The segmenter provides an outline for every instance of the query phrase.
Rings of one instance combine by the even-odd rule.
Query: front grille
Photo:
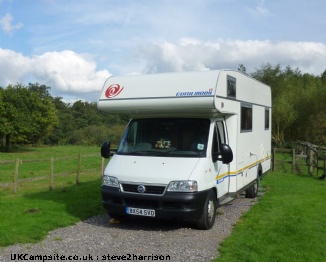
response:
[[[165,186],[158,186],[148,185],[144,185],[145,187],[146,188],[144,193],[142,194],[148,194],[163,195],[165,188]],[[138,188],[139,185],[137,184],[130,184],[122,183],[122,190],[125,192],[135,193],[139,193],[137,188]]]

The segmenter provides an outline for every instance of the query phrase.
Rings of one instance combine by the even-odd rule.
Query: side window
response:
[[[232,77],[228,75],[227,76],[227,97],[230,98],[236,99],[236,78]]]
[[[247,132],[252,131],[252,123],[253,119],[252,112],[252,105],[243,103],[241,105],[241,132]]]
[[[270,119],[269,121],[270,116],[269,112],[269,108],[265,108],[265,129],[268,130],[269,128],[269,127]]]
[[[225,134],[224,130],[224,126],[223,122],[219,121],[220,122],[216,122],[217,130],[218,130],[219,140],[222,144],[225,144],[226,142]]]
[[[223,122],[219,121],[220,122],[216,122],[213,139],[212,152],[220,152],[220,145],[226,143],[224,128]]]
[[[212,156],[213,154],[213,153],[218,152],[219,152],[219,145],[217,133],[215,128],[213,137],[212,152]]]

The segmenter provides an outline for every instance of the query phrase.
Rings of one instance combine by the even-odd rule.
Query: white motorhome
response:
[[[130,114],[132,118],[127,127],[120,143],[115,150],[110,149],[110,142],[104,142],[101,149],[102,156],[106,158],[112,157],[104,171],[102,189],[102,202],[110,217],[115,218],[123,216],[146,216],[163,219],[195,220],[199,229],[210,229],[214,224],[217,207],[235,199],[239,193],[245,192],[246,197],[253,198],[257,196],[259,180],[270,170],[271,146],[271,92],[270,87],[240,72],[231,70],[215,70],[213,71],[153,74],[137,76],[111,77],[106,80],[98,101],[98,109],[113,113]]]

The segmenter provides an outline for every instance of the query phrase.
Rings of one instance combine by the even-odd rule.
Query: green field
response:
[[[266,176],[262,182],[265,192],[258,204],[252,207],[250,211],[245,214],[235,226],[231,236],[224,241],[219,249],[221,256],[216,261],[222,262],[223,261],[290,261],[301,262],[312,261],[324,261],[326,256],[326,181],[306,175],[293,174],[288,171],[292,167],[288,166],[286,171],[273,172]]]
[[[219,249],[221,255],[215,261],[323,261],[326,256],[325,244],[326,240],[326,181],[306,174],[291,173],[291,164],[282,164],[276,172],[272,172],[262,180],[262,186],[264,193],[259,202],[243,215],[235,226],[231,236],[224,241]],[[81,175],[80,184],[76,184],[76,173],[55,177],[55,183],[54,190],[49,190],[49,179],[20,183],[18,191],[14,195],[10,187],[0,188],[0,247],[11,245],[17,243],[29,243],[42,240],[52,229],[68,226],[92,216],[105,213],[101,205],[100,184],[101,162],[97,156],[96,165],[94,160],[90,160],[82,159],[84,170]],[[73,156],[99,152],[99,147],[45,147],[43,148],[29,148],[8,154],[0,153],[0,160],[6,160],[19,158],[26,159],[35,159],[66,156]],[[26,176],[34,176],[42,172],[36,171],[32,164],[26,163]],[[58,165],[57,172],[66,172],[66,166]],[[96,171],[85,171],[88,167]],[[76,170],[74,162],[70,167]],[[13,172],[13,166],[7,172]],[[8,165],[0,165],[2,169]],[[0,172],[0,177],[5,176]],[[25,165],[24,160],[21,165]]]
[[[76,173],[78,166],[78,159],[80,154],[81,163],[80,167],[82,171],[94,171],[98,170],[100,176],[102,159],[100,155],[100,147],[80,146],[57,146],[55,147],[31,147],[18,149],[12,153],[0,153],[0,184],[7,184],[13,181],[16,166],[15,163],[16,159],[19,159],[19,175],[18,179],[23,180],[29,178],[41,177],[50,175],[51,159],[53,157],[53,168],[54,174],[59,174]]]
[[[66,181],[66,185],[62,186],[51,191],[47,189],[39,189],[45,186],[37,182],[33,184],[33,189],[29,189],[23,193],[20,190],[16,195],[12,194],[1,195],[0,216],[0,246],[6,246],[18,243],[27,243],[39,241],[45,237],[50,231],[59,227],[63,227],[74,224],[79,221],[84,220],[92,216],[104,213],[101,203],[100,189],[101,181],[99,177],[95,174],[89,174],[84,178],[84,182],[77,185],[72,183],[69,186],[69,181]]]
[[[49,191],[49,179],[47,178],[35,181],[27,181],[19,182],[17,193],[13,194],[11,186],[0,187],[0,246],[6,246],[18,243],[26,243],[38,241],[42,239],[47,235],[49,231],[60,227],[64,227],[98,214],[104,213],[101,203],[100,189],[101,181],[101,156],[82,157],[80,183],[76,185],[76,174],[78,154],[86,155],[100,152],[98,147],[68,146],[55,147],[23,148],[13,153],[0,153],[0,160],[12,160],[19,158],[23,160],[19,167],[19,178],[33,178],[49,174],[49,161],[45,162],[23,162],[26,160],[45,159],[67,157],[68,159],[54,161],[55,173],[66,173],[68,174],[55,176],[54,181],[54,189]],[[0,182],[12,181],[15,166],[12,164],[0,164]]]

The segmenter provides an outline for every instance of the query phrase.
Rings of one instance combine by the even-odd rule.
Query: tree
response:
[[[2,101],[4,109],[3,115],[4,123],[3,133],[6,138],[6,149],[10,150],[11,141],[19,143],[30,143],[34,144],[37,143],[52,132],[53,128],[58,122],[55,107],[51,101],[51,97],[48,92],[48,87],[37,85],[39,84],[29,84],[29,88],[19,84],[14,86],[10,85],[5,89],[3,91],[3,97]]]
[[[297,118],[297,114],[293,106],[288,100],[287,95],[282,95],[284,96],[279,96],[273,104],[272,117],[272,138],[274,142],[281,145],[284,143],[285,137],[285,133],[286,129],[290,127]]]
[[[242,64],[240,64],[238,68],[238,71],[243,73],[246,74],[247,74],[246,71],[246,67]]]
[[[52,102],[55,106],[57,112],[58,122],[58,123],[54,128],[50,135],[44,141],[45,144],[56,144],[54,145],[62,144],[66,144],[72,134],[74,130],[76,130],[76,122],[74,117],[71,111],[71,107],[70,104],[63,102],[61,97],[57,97],[52,100]]]
[[[326,70],[319,76],[315,76],[311,74],[303,73],[297,68],[293,69],[288,66],[283,69],[279,65],[273,66],[269,64],[263,66],[251,75],[255,78],[272,87],[272,134],[274,142],[282,145],[286,141],[291,142],[297,140],[304,140],[317,143],[326,143],[325,126],[324,118],[326,114],[326,108],[325,104],[326,98]]]
[[[1,138],[5,135],[6,131],[5,125],[6,121],[5,118],[5,112],[4,105],[3,101],[4,91],[2,87],[0,87],[0,138]],[[1,139],[0,147],[2,146],[2,142],[3,142]]]

